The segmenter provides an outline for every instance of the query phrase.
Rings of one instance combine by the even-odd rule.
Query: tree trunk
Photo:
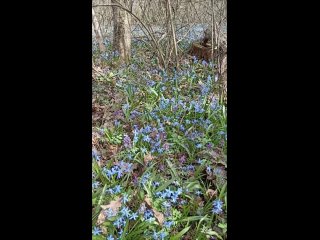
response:
[[[113,7],[113,22],[114,26],[113,35],[113,45],[114,51],[117,51],[120,57],[120,60],[127,63],[130,60],[131,56],[131,16],[125,11],[118,7],[114,6]],[[112,0],[112,4],[117,4],[118,6],[118,2],[120,2],[124,7],[124,3],[123,1],[116,1]]]
[[[94,32],[95,32],[95,36],[99,45],[99,48],[101,52],[105,52],[106,49],[103,43],[103,39],[99,25],[98,21],[95,14],[93,7],[92,9],[92,17]]]

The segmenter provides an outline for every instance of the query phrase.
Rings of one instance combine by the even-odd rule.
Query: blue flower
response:
[[[176,121],[171,125],[176,126],[180,125],[178,124],[180,123]]]
[[[150,138],[148,135],[144,135],[146,136],[143,136],[143,141],[148,142],[150,142],[151,139]]]
[[[176,203],[178,199],[178,198],[177,194],[173,194],[171,197],[171,201],[172,203]]]
[[[207,172],[210,173],[212,172],[212,170],[210,166],[207,166],[206,169]]]
[[[117,172],[117,179],[120,179],[122,177],[123,173],[122,169],[120,167]]]
[[[128,103],[126,104],[124,104],[123,107],[124,110],[128,110],[130,106]]]
[[[159,233],[160,240],[164,240],[167,235],[167,233],[165,232],[160,232],[160,235]]]
[[[223,202],[222,201],[218,199],[219,200],[215,200],[213,203],[213,207],[212,212],[216,214],[218,214],[222,213],[223,209],[222,211]]]
[[[92,156],[95,160],[96,158],[96,161],[100,161],[100,158],[96,150],[92,150]]]
[[[196,114],[197,113],[203,113],[204,111],[204,110],[199,103],[196,103],[194,106]]]
[[[163,225],[164,225],[164,227],[168,228],[172,228],[170,227],[175,223],[172,221],[165,221]]]
[[[208,64],[204,59],[202,62],[202,65],[207,66]]]
[[[114,188],[114,193],[116,194],[121,192],[121,186],[120,185],[116,185]]]
[[[114,193],[113,189],[107,189],[106,192],[109,192],[112,196]]]
[[[202,165],[205,161],[200,159],[200,157],[197,161],[198,164]]]
[[[150,173],[147,173],[142,176],[140,181],[142,185],[146,183],[149,179],[150,177]]]
[[[122,200],[124,204],[127,202],[128,202],[128,196],[129,195],[125,194],[124,193],[123,198]]]
[[[111,235],[110,235],[105,239],[108,240],[115,240],[113,236]]]
[[[181,195],[183,191],[182,192],[182,188],[178,188],[176,192],[177,195]]]
[[[95,235],[100,235],[101,232],[102,234],[102,230],[98,227],[94,227],[93,231],[92,229],[92,234]]]
[[[200,143],[199,142],[196,146],[196,148],[200,149],[201,147],[202,149],[202,144]]]
[[[124,143],[125,148],[130,148],[131,146],[131,140],[129,136],[127,135],[126,134],[123,140],[123,145]]]
[[[115,126],[120,126],[120,121],[116,120],[114,122]]]
[[[171,204],[169,202],[165,201],[161,204],[166,208],[170,208],[171,206]]]
[[[143,132],[147,134],[148,133],[150,133],[152,128],[150,127],[152,126],[147,125],[147,127],[146,125],[143,131]]]
[[[110,208],[108,208],[105,212],[105,213],[108,219],[109,218],[110,218],[116,215],[116,213]]]
[[[147,150],[145,147],[143,147],[139,149],[141,150],[140,151],[144,154],[148,151]]]
[[[96,181],[92,183],[92,188],[94,189],[99,187],[100,183],[101,182]]]
[[[127,218],[130,217],[130,212],[131,210],[127,207],[123,207],[120,212],[121,212],[123,216]]]
[[[145,211],[144,216],[145,219],[149,219],[149,218],[153,217],[153,212],[152,211],[148,209],[148,210]]]
[[[160,155],[161,154],[164,152],[164,149],[162,148],[158,148],[157,151]]]
[[[160,182],[154,181],[152,185],[155,187],[158,187],[160,184]]]
[[[136,220],[138,218],[138,214],[135,212],[134,212],[130,215],[129,219],[132,220]]]
[[[196,193],[197,196],[200,196],[201,195],[201,191],[197,190]]]
[[[155,85],[155,82],[153,81],[147,81],[147,85],[150,87],[151,87]]]
[[[112,224],[118,228],[122,227],[125,223],[125,220],[121,217],[119,218]]]

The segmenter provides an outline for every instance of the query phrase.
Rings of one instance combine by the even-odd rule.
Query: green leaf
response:
[[[155,192],[159,192],[167,188],[170,184],[174,182],[174,179],[173,179],[169,181],[167,181],[162,185],[158,188],[157,188]]]
[[[223,229],[227,228],[227,224],[225,223],[219,223],[218,226],[219,228]]]
[[[185,228],[176,235],[170,238],[170,240],[180,240],[183,235],[187,232],[189,231],[187,230],[189,230],[191,226]]]
[[[170,160],[166,159],[166,161],[175,178],[177,179],[178,177],[178,175],[175,168],[171,162]]]
[[[202,221],[205,220],[210,220],[206,217],[208,216],[190,216],[192,217],[188,217],[180,220],[177,222],[184,222],[195,221],[203,219]]]

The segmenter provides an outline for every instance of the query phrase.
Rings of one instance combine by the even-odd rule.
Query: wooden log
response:
[[[208,61],[212,60],[211,51],[211,45],[210,47],[201,45],[199,42],[194,42],[196,43],[192,43],[192,45],[189,51],[188,50],[188,54],[192,56],[196,56],[198,60],[199,59],[202,59]]]

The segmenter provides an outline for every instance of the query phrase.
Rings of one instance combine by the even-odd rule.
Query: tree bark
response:
[[[114,51],[117,51],[120,57],[120,60],[127,63],[130,60],[131,56],[131,17],[127,12],[120,8],[115,6],[113,6],[113,22],[114,26],[113,33],[113,45]],[[112,0],[111,3],[113,4],[117,4],[122,1],[118,1]],[[123,5],[123,1],[121,4]]]
[[[99,25],[98,21],[95,14],[93,7],[92,10],[92,16],[93,26],[95,34],[95,36],[97,40],[99,46],[99,50],[102,52],[105,52],[106,49],[103,43],[103,39]]]

